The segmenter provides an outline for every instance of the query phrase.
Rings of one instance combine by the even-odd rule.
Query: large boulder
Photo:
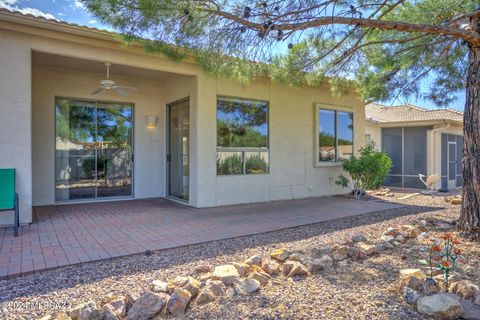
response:
[[[147,320],[154,317],[158,313],[161,311],[168,297],[167,295],[162,293],[158,294],[150,291],[147,291],[137,299],[128,312],[128,320]]]
[[[272,252],[270,256],[274,259],[280,261],[284,261],[288,258],[290,253],[285,249],[283,248],[281,249],[279,249]]]
[[[198,304],[203,304],[211,302],[215,300],[216,298],[214,294],[209,290],[205,288],[199,293],[195,301]]]
[[[239,275],[237,268],[234,265],[230,264],[228,265],[223,265],[215,267],[215,268],[211,276],[212,280],[218,280],[222,281],[225,285],[231,285],[233,282],[235,278],[240,277],[240,273]]]
[[[175,289],[175,290],[172,295],[169,299],[167,303],[167,308],[169,312],[173,315],[180,315],[186,312],[185,311],[185,310],[189,303],[192,297],[191,293],[187,290],[183,289]]]
[[[440,291],[440,288],[436,280],[432,278],[426,278],[420,289],[421,293],[424,295],[431,295],[436,293]]]
[[[236,293],[240,295],[244,295],[252,293],[256,291],[260,288],[260,282],[255,279],[249,278],[236,278],[233,284]]]
[[[463,311],[462,318],[466,320],[480,320],[480,305],[475,304],[472,302],[468,300],[463,300],[460,302],[463,308]]]
[[[461,316],[463,312],[463,308],[457,295],[446,293],[439,293],[430,296],[426,296],[418,299],[417,304],[417,311],[422,314],[429,316],[435,319],[457,319]]]
[[[73,319],[71,320],[88,320],[92,312],[97,309],[96,303],[92,301],[88,301],[88,302],[80,304],[67,311],[68,315]]]

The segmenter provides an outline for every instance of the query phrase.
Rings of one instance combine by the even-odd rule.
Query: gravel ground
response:
[[[348,241],[353,234],[361,233],[369,237],[378,237],[388,227],[407,223],[433,216],[448,219],[457,219],[460,206],[454,206],[444,201],[445,193],[434,196],[419,196],[405,200],[398,200],[403,194],[395,191],[395,197],[377,197],[387,201],[406,203],[406,207],[273,232],[160,251],[149,255],[139,255],[67,267],[0,282],[0,311],[3,319],[33,319],[46,314],[52,314],[89,300],[99,301],[109,294],[129,294],[135,297],[142,293],[154,279],[169,280],[181,275],[196,275],[193,270],[199,264],[216,265],[240,261],[254,254],[266,256],[273,250],[284,247],[291,251],[302,250],[310,246],[320,246]],[[399,269],[420,266],[409,254],[412,243],[381,254],[360,262],[351,262],[300,279],[273,278],[272,282],[254,294],[221,299],[216,302],[200,306],[192,304],[184,318],[191,319],[423,319],[391,291],[396,282]],[[467,274],[478,274],[479,246],[463,241],[462,246],[467,256],[477,257]],[[46,303],[57,309],[51,311]]]

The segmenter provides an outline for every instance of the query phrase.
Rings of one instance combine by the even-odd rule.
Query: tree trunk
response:
[[[463,200],[458,228],[462,235],[469,238],[480,239],[480,48],[470,45],[469,64],[466,87],[466,102],[464,116],[464,134],[463,167],[463,188],[462,192]],[[477,19],[471,22],[472,30],[480,31],[480,21]]]

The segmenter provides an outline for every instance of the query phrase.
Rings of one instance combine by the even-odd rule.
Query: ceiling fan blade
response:
[[[135,87],[134,87],[119,85],[116,87],[119,87],[126,90],[130,90],[134,91],[139,90]]]
[[[122,88],[118,86],[115,86],[113,89],[116,93],[122,96],[129,96],[129,93],[125,90]]]
[[[100,87],[100,88],[91,93],[91,95],[95,95],[101,92],[104,88]]]

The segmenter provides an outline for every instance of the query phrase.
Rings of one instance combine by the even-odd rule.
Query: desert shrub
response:
[[[246,166],[246,173],[251,174],[262,174],[267,172],[267,164],[265,160],[259,155],[261,154],[256,154],[247,158],[245,166]]]
[[[242,158],[241,155],[237,154],[231,154],[233,155],[227,157],[223,159],[219,158],[217,160],[217,174],[219,175],[234,174],[242,174],[243,168]]]
[[[342,167],[344,171],[350,175],[351,180],[355,197],[359,198],[363,189],[377,189],[383,182],[392,165],[392,162],[389,156],[384,152],[375,150],[373,143],[359,149],[360,157],[353,156],[342,162]],[[340,175],[336,183],[344,187],[347,187],[349,183],[349,179],[342,175]]]

